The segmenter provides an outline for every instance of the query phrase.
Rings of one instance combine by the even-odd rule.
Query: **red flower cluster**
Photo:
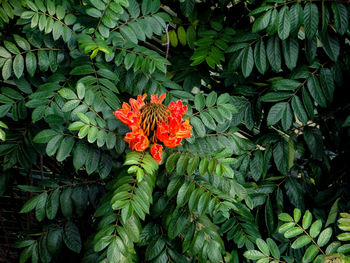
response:
[[[168,107],[162,104],[162,103],[166,96],[165,94],[161,95],[158,99],[158,95],[151,95],[150,103],[144,103],[147,96],[145,93],[143,96],[139,95],[136,100],[131,98],[129,101],[130,105],[124,102],[121,109],[114,112],[114,115],[131,129],[131,132],[127,133],[124,139],[129,145],[132,150],[143,151],[147,149],[151,140],[152,144],[150,151],[152,156],[157,162],[161,162],[163,146],[157,143],[157,139],[163,143],[167,147],[173,148],[181,144],[181,139],[190,137],[192,127],[189,123],[189,120],[183,120],[182,117],[187,111],[187,106],[184,106],[181,101],[171,102]]]

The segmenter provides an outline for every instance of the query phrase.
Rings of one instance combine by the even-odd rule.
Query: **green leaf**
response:
[[[76,253],[80,253],[82,246],[81,238],[79,232],[79,231],[75,224],[69,221],[65,224],[63,234],[63,239],[67,247],[71,250]]]
[[[252,27],[252,32],[255,33],[259,32],[265,29],[268,25],[270,20],[271,14],[271,10],[269,10],[269,11],[258,17],[255,21]]]
[[[203,121],[204,125],[210,129],[215,130],[216,128],[216,124],[214,120],[208,112],[202,112],[200,115],[201,120]]]
[[[7,41],[4,41],[5,48],[12,53],[16,55],[20,54],[20,52],[16,45],[11,42]]]
[[[317,159],[321,161],[323,157],[323,150],[324,152],[323,145],[323,141],[322,136],[318,128],[310,128],[308,127],[304,129],[303,134],[305,141],[308,147],[312,154],[313,158]]]
[[[297,208],[295,208],[293,212],[294,221],[297,222],[300,220],[301,216],[301,210]]]
[[[176,169],[176,174],[179,175],[183,175],[185,173],[189,159],[189,156],[187,155],[181,155],[177,162]]]
[[[250,163],[250,169],[252,173],[252,176],[255,181],[258,181],[260,178],[262,173],[263,165],[263,156],[261,151],[255,151],[254,153],[254,157]]]
[[[184,46],[186,45],[186,32],[183,26],[179,26],[177,30],[177,34],[179,41],[183,47]]]
[[[270,92],[261,97],[261,101],[266,102],[274,102],[281,101],[287,99],[289,99],[292,95],[293,97],[293,93],[287,92]]]
[[[294,206],[299,208],[302,210],[303,210],[305,205],[304,200],[304,196],[302,188],[299,182],[295,179],[291,177],[289,177],[286,181],[285,187],[286,189],[286,193],[290,201]]]
[[[307,86],[309,91],[311,95],[315,100],[321,107],[326,107],[327,103],[322,90],[320,86],[319,81],[314,75],[313,75],[309,77],[307,81]]]
[[[332,61],[336,62],[337,61],[340,54],[340,44],[338,39],[335,34],[328,33],[326,34],[322,34],[321,33],[320,38],[322,45],[323,49]]]
[[[26,39],[21,37],[20,36],[15,34],[14,36],[13,34],[13,36],[15,40],[17,45],[23,49],[23,50],[28,51],[30,50],[30,45]]]
[[[327,227],[329,228],[324,229],[319,236],[317,242],[317,244],[321,247],[327,244],[329,241],[331,237],[333,232],[331,227]]]
[[[186,38],[188,46],[192,49],[193,49],[195,40],[196,40],[196,32],[193,26],[191,24],[187,29],[186,34]]]
[[[242,59],[241,66],[243,75],[246,79],[250,75],[253,69],[254,63],[253,51],[250,45],[249,47],[245,48]]]
[[[323,68],[320,71],[320,81],[322,90],[327,100],[331,102],[333,101],[333,96],[335,87],[334,78],[332,72],[329,70],[331,69]]]
[[[46,147],[46,152],[48,156],[53,156],[57,150],[60,145],[63,138],[63,135],[61,134],[57,134],[49,141]]]
[[[90,128],[88,132],[88,142],[91,143],[95,142],[97,138],[98,132],[98,131],[97,127],[94,126]]]
[[[25,240],[16,241],[13,245],[14,248],[22,248],[27,247],[33,244],[34,244],[35,240],[29,239],[23,239]]]
[[[121,253],[119,248],[118,245],[117,241],[114,238],[111,243],[110,241],[107,251],[107,258],[109,262],[113,262],[114,260],[118,258],[118,259],[121,258]]]
[[[307,39],[312,40],[315,35],[318,27],[319,21],[319,14],[318,10],[317,5],[311,2],[307,2],[305,5],[304,10],[304,23],[305,35]]]
[[[36,219],[40,222],[45,218],[46,213],[45,211],[48,194],[45,192],[41,194],[40,193],[39,198],[37,204],[35,208],[35,215]]]
[[[312,102],[309,94],[306,88],[302,88],[302,99],[307,113],[310,119],[313,120],[314,118],[314,113],[313,102]]]
[[[95,18],[99,18],[102,17],[102,12],[95,8],[88,8],[87,10],[86,8],[86,13],[90,16]]]
[[[49,232],[47,236],[47,248],[50,253],[54,255],[60,251],[62,246],[62,229],[56,229]]]
[[[289,214],[285,213],[281,213],[278,215],[278,219],[285,222],[289,222],[293,221],[293,219]]]
[[[295,226],[295,223],[293,222],[288,222],[290,223],[286,223],[280,226],[278,230],[280,234],[281,233],[284,233],[288,230]]]
[[[338,240],[343,241],[350,241],[350,234],[349,232],[345,232],[345,233],[340,234],[337,236]]]
[[[266,48],[268,60],[272,68],[275,72],[279,72],[281,69],[281,53],[280,42],[279,38],[275,35],[275,36],[269,38],[267,44],[267,50]]]
[[[59,202],[60,190],[61,189],[57,188],[51,193],[50,194],[46,203],[46,214],[48,219],[51,220],[55,218],[59,207]]]
[[[307,210],[304,215],[303,218],[302,222],[302,226],[304,229],[308,229],[312,222],[312,215],[310,211],[308,210]]]
[[[272,5],[263,5],[265,6],[261,6],[255,9],[248,13],[248,16],[252,16],[263,12],[271,9],[275,6]]]
[[[322,222],[321,220],[317,220],[311,225],[310,232],[310,236],[313,238],[317,237],[321,230],[322,226]]]
[[[203,94],[201,93],[199,93],[195,95],[194,101],[196,110],[199,111],[203,110],[205,106],[205,99]]]
[[[100,10],[104,10],[105,9],[105,5],[102,0],[90,0],[89,2],[95,7]]]
[[[333,11],[334,17],[334,23],[336,31],[341,35],[342,35],[347,31],[349,22],[348,19],[348,12],[346,8],[343,4],[333,2],[331,6]]]
[[[338,203],[340,199],[341,198],[337,198],[335,202],[333,204],[328,215],[327,221],[326,222],[325,227],[329,226],[331,224],[335,223],[338,213]]]
[[[301,234],[302,232],[303,234],[303,229],[299,227],[295,227],[291,228],[284,233],[284,237],[287,238],[292,238],[297,236]]]
[[[279,22],[278,31],[278,35],[281,40],[283,40],[287,39],[290,33],[291,26],[290,24],[290,20],[289,9],[287,5],[285,5],[280,9],[279,16]]]
[[[71,218],[71,217],[73,213],[73,204],[71,198],[72,192],[72,188],[70,187],[65,187],[60,196],[60,204],[62,213],[67,219]]]
[[[294,36],[298,34],[301,25],[303,21],[303,10],[300,4],[298,3],[294,4],[290,7],[290,17],[291,31],[291,35]]]
[[[77,113],[78,118],[84,122],[84,123],[89,124],[90,124],[90,120],[89,119],[84,113],[80,112]]]
[[[213,91],[209,93],[206,99],[206,106],[209,107],[213,107],[215,105],[217,98],[217,93]]]
[[[11,77],[12,69],[12,59],[10,58],[8,59],[7,59],[3,66],[2,71],[2,75],[4,80],[6,80],[10,78]]]
[[[262,251],[265,256],[269,256],[270,255],[270,251],[268,246],[266,242],[260,238],[258,238],[257,240],[256,238],[256,243],[257,247],[261,250],[259,251]]]
[[[348,254],[350,251],[350,244],[346,244],[341,246],[337,249],[338,254],[339,253]]]
[[[311,238],[310,237],[306,235],[303,235],[299,237],[292,243],[291,248],[296,249],[297,249],[301,248],[305,246],[311,242]]]
[[[243,255],[245,257],[248,259],[253,260],[257,260],[265,257],[265,255],[259,251],[257,250],[247,250],[249,251],[245,251]]]
[[[169,93],[174,96],[182,99],[186,99],[193,100],[194,98],[192,94],[188,92],[180,90],[171,90]]]
[[[40,132],[33,138],[33,142],[38,143],[46,143],[50,141],[53,137],[57,135],[57,132],[51,129],[45,129]]]
[[[6,58],[10,58],[12,57],[11,53],[6,50],[8,49],[4,49],[6,48],[0,46],[0,57]]]
[[[265,45],[263,39],[260,39],[256,44],[254,48],[254,59],[255,65],[258,70],[261,74],[265,74],[268,68],[268,63],[266,53]]]
[[[58,149],[56,157],[57,161],[61,162],[62,161],[66,159],[70,154],[71,151],[74,145],[75,141],[73,137],[67,136],[63,139],[63,140]]]
[[[190,118],[190,124],[191,124],[198,135],[200,137],[204,137],[206,133],[206,130],[204,125],[200,119],[194,116]]]
[[[283,54],[286,66],[288,67],[288,69],[292,70],[296,67],[298,59],[299,51],[299,41],[293,38],[289,38],[283,41],[282,42],[282,46]]]
[[[74,99],[78,99],[77,95],[70,89],[66,88],[63,88],[57,92],[63,97],[63,98],[71,100]]]
[[[26,62],[26,66],[27,72],[28,72],[30,76],[34,76],[35,73],[37,68],[37,60],[35,55],[31,52],[27,52],[25,62]]]
[[[90,174],[94,172],[98,167],[100,156],[100,151],[97,149],[90,149],[88,155],[87,154],[85,165],[87,173]]]
[[[288,103],[280,102],[282,103],[278,103],[271,107],[271,108],[268,114],[267,119],[267,125],[271,126],[272,125],[276,124],[280,119],[281,121],[283,111],[284,111],[287,104]]]
[[[145,257],[146,260],[149,261],[157,257],[163,250],[165,246],[165,243],[163,239],[162,238],[158,238],[158,239],[153,240],[149,245],[146,250]]]
[[[298,81],[290,79],[282,79],[275,81],[272,83],[272,87],[274,90],[278,90],[282,91],[287,90],[294,90],[301,86],[302,83],[301,83]]]
[[[302,103],[298,96],[294,96],[292,99],[292,108],[296,116],[299,120],[305,124],[307,123],[308,119],[306,112]]]
[[[319,251],[316,245],[312,244],[314,245],[309,246],[305,252],[304,256],[303,257],[302,262],[309,263],[307,262],[312,262],[313,260],[317,255]]]
[[[41,187],[29,185],[17,185],[17,187],[23,191],[30,192],[41,192],[44,190]]]
[[[267,240],[266,241],[270,251],[271,251],[272,256],[277,259],[280,259],[280,253],[279,249],[277,245],[271,238],[267,238]]]
[[[273,35],[277,32],[279,24],[279,14],[276,7],[272,10],[271,17],[269,23],[269,24],[266,31],[268,35],[272,36]]]
[[[22,208],[19,212],[20,213],[27,213],[31,211],[36,208],[37,203],[40,198],[40,195],[37,195],[35,196],[30,199],[24,204]]]
[[[135,44],[139,43],[138,42],[137,36],[135,34],[133,30],[129,27],[124,26],[119,28],[120,32],[125,39]]]

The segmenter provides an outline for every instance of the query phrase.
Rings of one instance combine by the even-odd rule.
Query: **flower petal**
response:
[[[130,98],[129,102],[131,106],[132,110],[137,112],[139,111],[141,107],[145,105],[144,100],[146,99],[147,95],[147,94],[142,95],[144,96],[139,95],[137,96],[137,100],[136,100],[132,98]]]
[[[166,94],[162,94],[158,99],[158,95],[157,94],[153,94],[152,96],[151,94],[151,99],[150,103],[157,103],[162,104],[163,100],[166,98]]]
[[[151,146],[150,152],[153,158],[159,163],[161,162],[162,158],[162,152],[163,148],[160,144],[156,144],[156,143]]]
[[[129,143],[130,148],[133,150],[139,151],[143,151],[147,149],[149,145],[149,141],[147,137],[146,135],[145,137],[143,130],[138,128],[137,128],[126,134],[124,140]]]

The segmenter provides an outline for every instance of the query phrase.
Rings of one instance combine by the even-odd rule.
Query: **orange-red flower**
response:
[[[162,158],[162,152],[163,148],[162,145],[158,144],[156,144],[156,143],[152,145],[150,149],[151,154],[155,160],[159,163],[161,162]]]
[[[157,95],[151,95],[151,99],[149,103],[144,103],[147,96],[145,93],[143,96],[138,95],[136,100],[131,98],[129,101],[130,105],[124,102],[121,109],[114,112],[114,115],[131,129],[131,132],[127,133],[124,139],[129,145],[132,150],[141,151],[146,150],[149,146],[150,140],[153,144],[150,150],[152,156],[157,162],[161,162],[161,158],[163,146],[157,143],[158,140],[168,147],[173,148],[182,144],[181,143],[182,139],[190,137],[192,127],[189,123],[189,120],[183,120],[182,117],[187,111],[187,107],[180,100],[176,102],[171,102],[168,107],[162,104],[167,94]]]

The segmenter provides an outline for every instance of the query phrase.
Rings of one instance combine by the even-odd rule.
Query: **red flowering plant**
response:
[[[163,146],[157,142],[162,142],[164,146],[171,148],[181,145],[182,139],[190,137],[192,127],[189,123],[189,120],[185,120],[182,118],[187,111],[187,107],[179,99],[176,103],[172,101],[167,107],[162,103],[166,96],[164,93],[159,97],[156,95],[151,95],[151,99],[149,103],[145,101],[147,94],[143,95],[138,95],[136,100],[132,98],[129,101],[130,104],[124,102],[121,108],[113,113],[116,117],[130,128],[131,132],[127,133],[124,139],[129,145],[132,150],[141,151],[145,151],[151,143],[150,153],[155,160],[160,163],[162,159]]]

